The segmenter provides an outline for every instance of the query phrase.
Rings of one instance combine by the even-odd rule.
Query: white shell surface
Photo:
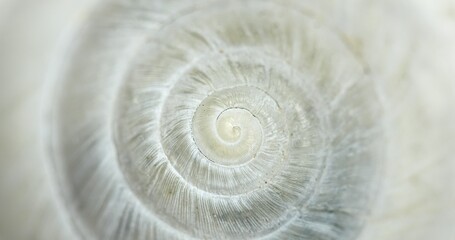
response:
[[[3,110],[1,132],[2,195],[0,235],[8,239],[235,239],[255,238],[284,239],[450,239],[453,235],[455,189],[449,178],[455,170],[450,145],[454,143],[453,108],[454,84],[449,61],[455,57],[449,39],[455,39],[449,14],[443,16],[433,8],[453,5],[441,1],[428,6],[423,3],[349,1],[345,3],[297,1],[155,1],[149,2],[105,1],[98,4],[68,3],[53,4],[60,13],[32,24],[34,19],[54,10],[47,7],[23,19],[23,25],[0,25],[7,38],[1,42],[1,49],[18,49],[21,41],[28,43],[27,34],[34,36],[27,26],[42,24],[46,38],[19,53],[16,58],[0,57]],[[4,2],[16,12],[26,12],[20,5]],[[55,40],[64,26],[68,26],[65,39]],[[74,24],[50,23],[58,19]],[[401,14],[407,6],[409,14]]]

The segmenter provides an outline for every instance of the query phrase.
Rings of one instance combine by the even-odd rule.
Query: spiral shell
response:
[[[264,0],[151,1],[133,0],[105,0],[86,3],[72,2],[82,9],[70,26],[60,23],[66,31],[49,66],[50,74],[42,83],[24,70],[24,90],[40,85],[36,98],[30,96],[15,114],[0,121],[0,238],[13,239],[338,239],[451,239],[454,234],[450,226],[455,220],[453,212],[445,210],[452,205],[455,191],[447,179],[455,170],[448,145],[455,142],[455,133],[450,116],[452,76],[440,58],[444,41],[438,42],[428,37],[440,30],[429,31],[422,22],[410,23],[419,18],[420,2],[406,5],[404,1],[348,1]],[[6,58],[0,53],[0,80],[23,73],[16,68],[3,67]],[[14,86],[0,90],[1,98],[16,101]],[[401,15],[400,8],[410,5],[409,15]],[[11,59],[11,67],[29,55]],[[35,67],[45,66],[34,57]],[[7,46],[0,38],[0,52]]]
[[[170,5],[132,7],[128,4],[115,4],[103,7],[91,19],[92,24],[82,31],[81,38],[61,75],[52,113],[51,147],[62,193],[81,235],[101,238],[135,239],[206,238],[231,239],[263,237],[267,238],[350,239],[357,235],[374,196],[376,165],[383,151],[381,109],[373,81],[369,78],[366,63],[356,56],[338,34],[308,9],[294,2],[279,3],[272,1],[261,3],[251,1],[241,4],[237,2],[212,2],[195,7],[186,6],[176,10]],[[158,18],[156,12],[166,12]]]

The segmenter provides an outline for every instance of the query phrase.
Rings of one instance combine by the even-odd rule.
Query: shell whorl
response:
[[[137,7],[120,3],[103,6],[80,33],[81,37],[68,58],[59,80],[52,112],[51,149],[61,192],[76,229],[82,236],[104,239],[179,239],[196,238],[238,239],[251,238],[352,239],[358,234],[371,207],[379,162],[383,152],[381,106],[376,88],[368,75],[366,63],[350,49],[339,34],[314,13],[300,4],[290,1],[285,3],[248,1],[244,2],[214,2],[177,8],[171,3]]]

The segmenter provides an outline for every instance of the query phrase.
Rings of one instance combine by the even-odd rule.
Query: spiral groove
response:
[[[76,226],[82,236],[118,239],[242,239],[246,238],[289,239],[353,239],[362,228],[362,220],[368,213],[374,193],[376,170],[375,163],[382,151],[380,104],[372,82],[365,71],[366,64],[352,53],[335,31],[301,5],[290,1],[280,4],[275,1],[220,2],[176,8],[170,3],[137,6],[133,3],[111,3],[92,16],[93,20],[83,31],[62,75],[59,93],[52,117],[53,125],[51,147],[62,194]]]

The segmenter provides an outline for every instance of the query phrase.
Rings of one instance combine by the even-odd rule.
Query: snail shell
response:
[[[369,47],[362,48],[354,36],[364,36],[371,32],[357,25],[341,26],[329,14],[340,11],[339,7],[301,1],[249,1],[188,2],[182,1],[106,1],[94,6],[70,35],[53,66],[54,73],[45,90],[43,133],[40,135],[45,177],[55,206],[48,206],[62,222],[44,224],[53,227],[65,224],[65,229],[43,230],[42,238],[101,239],[341,239],[370,238],[377,232],[370,222],[377,206],[389,202],[373,201],[380,196],[387,196],[385,176],[393,176],[387,164],[395,157],[394,146],[406,140],[394,140],[392,136],[398,136],[397,112],[403,108],[390,106],[400,101],[395,91],[389,92],[390,82],[397,82],[384,60],[370,55],[378,41],[367,38]],[[386,59],[404,59],[403,54],[398,52]],[[367,10],[365,6],[352,1],[351,6]],[[404,82],[399,89],[406,89],[411,85]],[[400,119],[409,119],[411,113]]]
[[[372,196],[375,166],[383,151],[381,140],[381,110],[374,84],[365,72],[366,67],[327,26],[297,5],[249,2],[242,4],[236,2],[206,4],[188,12],[171,14],[157,23],[153,21],[154,13],[118,5],[107,13],[95,14],[96,26],[85,29],[78,47],[62,77],[53,114],[51,145],[62,191],[76,224],[84,236],[125,239],[144,238],[256,238],[351,238],[358,233]],[[120,19],[130,19],[137,14],[146,14],[138,21],[118,23]],[[151,25],[143,24],[145,18]]]

